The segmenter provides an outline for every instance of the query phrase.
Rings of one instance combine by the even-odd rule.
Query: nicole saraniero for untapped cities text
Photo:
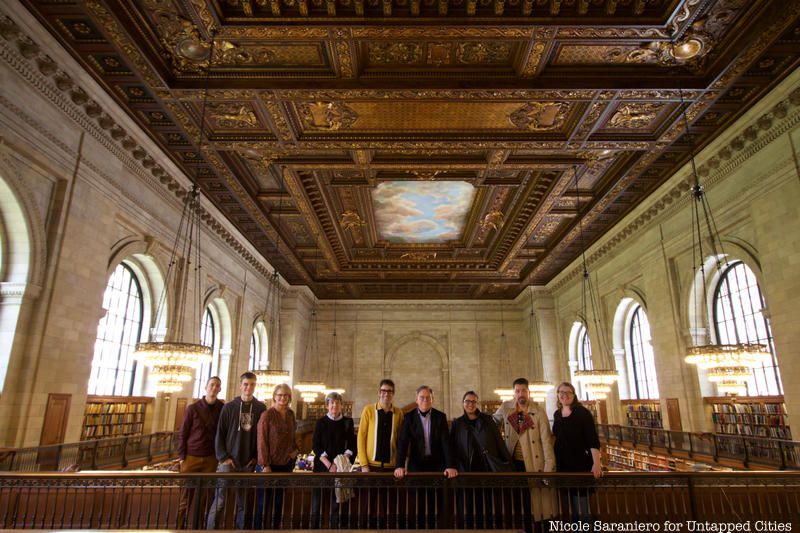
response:
[[[689,520],[685,521],[621,522],[601,521],[573,523],[555,520],[549,520],[549,532],[624,532],[691,533],[695,532],[708,533],[764,532],[792,532],[792,522],[762,520],[752,521],[748,520],[737,522],[717,522]]]

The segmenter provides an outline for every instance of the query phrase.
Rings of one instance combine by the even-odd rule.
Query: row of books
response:
[[[86,414],[106,414],[143,413],[147,406],[143,403],[87,403],[85,411]]]

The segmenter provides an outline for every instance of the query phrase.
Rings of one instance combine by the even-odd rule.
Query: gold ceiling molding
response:
[[[559,40],[580,39],[607,39],[611,40],[618,39],[670,39],[670,34],[662,29],[658,28],[628,28],[620,27],[616,28],[608,27],[567,27],[563,28],[559,28],[554,37]]]
[[[342,212],[340,216],[340,225],[344,231],[353,230],[368,224],[364,221],[358,213],[352,210],[347,210]]]
[[[620,106],[612,116],[606,126],[608,128],[623,129],[644,129],[650,126],[656,119],[660,111],[664,108],[665,104],[659,103],[627,103]]]
[[[103,110],[101,105],[87,97],[82,104],[65,106],[52,97],[59,94],[66,96],[81,88],[70,79],[66,78],[62,71],[48,68],[48,58],[37,46],[23,60],[21,56],[15,66],[19,70],[37,71],[54,81],[54,87],[47,87],[36,84],[31,76],[20,72],[41,93],[58,107],[125,164],[129,168],[144,180],[167,195],[182,200],[188,191],[160,165],[156,163],[156,159],[140,146]],[[238,238],[229,232],[208,210],[201,206],[198,209],[200,218],[209,229],[244,260],[265,277],[270,274],[270,270],[241,244]],[[35,43],[30,37],[23,35],[19,27],[8,17],[4,15],[0,36],[9,43],[21,39],[28,43]],[[111,180],[102,169],[96,168],[92,162],[88,160],[84,163],[91,167],[94,172]],[[38,129],[42,125],[30,119],[31,125]],[[133,203],[138,204],[138,199],[125,194]],[[50,132],[42,131],[46,136],[50,137]],[[117,136],[115,132],[124,132]],[[51,139],[57,143],[58,139]]]
[[[343,34],[343,30],[335,33],[337,37],[334,43],[336,54],[336,58],[340,75],[346,78],[354,78],[356,73],[353,64],[353,53],[351,49],[351,39],[349,35],[349,30],[347,30],[347,34]]]
[[[530,102],[512,112],[508,117],[509,121],[518,128],[537,132],[554,130],[560,128],[563,124],[569,111],[569,106],[561,102]]]
[[[272,45],[258,45],[244,46],[235,44],[227,40],[223,40],[216,46],[213,61],[214,65],[234,65],[238,66],[243,65],[268,65],[275,62],[276,56],[275,47]]]
[[[532,46],[528,54],[524,65],[520,72],[521,76],[526,77],[532,77],[538,73],[544,65],[542,61],[547,45],[545,41],[535,41]]]
[[[235,129],[239,128],[252,129],[260,127],[259,121],[252,109],[248,105],[226,104],[209,104],[209,111],[211,120],[220,128]]]
[[[528,26],[512,27],[490,27],[438,26],[420,27],[403,26],[399,27],[352,27],[352,37],[356,39],[373,39],[377,40],[394,39],[446,39],[450,40],[473,39],[529,39],[534,37],[534,29]]]
[[[459,43],[456,48],[456,60],[460,63],[468,65],[477,64],[489,64],[500,63],[508,60],[512,50],[510,43],[473,42],[471,43]]]
[[[706,185],[711,186],[723,180],[763,148],[785,133],[800,122],[800,89],[795,89],[791,94],[751,121],[749,126],[743,126],[740,133],[715,152],[698,166],[698,175],[711,176],[710,168],[715,168],[713,176],[706,180]],[[628,240],[632,236],[658,221],[660,216],[670,209],[679,209],[692,199],[686,192],[692,184],[692,177],[687,175],[667,190],[644,211],[637,216],[586,257],[589,264],[595,263]],[[577,267],[555,281],[548,289],[552,291],[558,291],[582,273],[582,267]],[[720,168],[719,161],[725,161],[728,163]],[[750,187],[759,187],[759,183],[753,182]],[[525,279],[532,279],[531,274]]]
[[[370,44],[368,48],[368,59],[370,63],[381,64],[415,64],[421,62],[423,51],[421,44],[410,42],[383,42]]]
[[[310,103],[302,103],[297,106],[300,115],[305,125],[310,129],[329,131],[336,131],[343,128],[349,128],[360,117],[352,108],[338,101],[319,101]]]
[[[432,260],[437,258],[437,252],[407,252],[400,255],[400,260],[406,260],[416,262],[423,262]]]
[[[87,10],[109,36],[113,42],[115,42],[135,66],[139,75],[152,87],[165,87],[166,83],[157,75],[155,71],[134,44],[127,36],[126,32],[122,29],[119,23],[112,13],[101,2],[94,0],[90,0],[86,2]]]
[[[481,223],[481,229],[484,231],[488,231],[489,229],[493,229],[498,232],[503,226],[505,222],[505,218],[503,213],[498,210],[494,210],[487,213],[484,217]]]
[[[328,29],[323,27],[302,27],[285,25],[281,26],[226,26],[221,27],[219,37],[225,39],[266,39],[275,41],[296,40],[300,39],[309,40],[322,40],[328,38],[329,34]]]
[[[532,100],[587,101],[595,99],[614,99],[617,95],[617,91],[600,91],[593,89],[560,90],[540,89],[500,89],[494,90],[472,89],[348,89],[334,90],[298,89],[277,89],[273,91],[259,93],[274,95],[275,99],[286,100],[397,100],[422,99],[459,100],[483,100],[526,101]],[[213,89],[209,94],[213,94]]]

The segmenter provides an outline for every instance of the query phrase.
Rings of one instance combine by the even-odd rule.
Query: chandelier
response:
[[[738,328],[735,319],[732,323],[735,342],[727,344],[714,343],[700,344],[688,347],[685,361],[708,371],[707,378],[710,382],[716,383],[718,391],[724,394],[746,394],[746,383],[751,374],[750,368],[757,367],[771,360],[771,353],[766,345],[740,339]],[[722,260],[727,264],[727,258],[704,188],[700,183],[695,160],[694,147],[690,143],[689,152],[693,183],[691,190],[693,200],[691,212],[692,236],[692,250],[698,264],[694,265],[695,272],[699,271],[702,282],[702,291],[695,290],[694,331],[699,331],[700,316],[704,311],[708,292],[705,268],[705,255],[703,245],[703,227],[706,228],[708,241],[718,270],[723,270]],[[691,139],[687,112],[682,89],[679,93],[686,138]]]
[[[156,388],[157,392],[172,393],[182,390],[183,384],[192,380],[198,367],[212,360],[212,348],[199,343],[183,341],[183,320],[174,320],[176,325],[173,338],[177,340],[144,342],[137,344],[134,353],[135,358],[150,369],[150,374],[157,378]],[[198,203],[199,191],[195,185],[185,196],[183,210],[171,255],[162,293],[159,298],[155,323],[160,323],[165,306],[167,289],[173,279],[174,270],[179,261],[178,257],[182,258],[182,271],[190,268],[193,252],[195,256],[195,266],[194,270],[196,279],[194,311],[200,316],[200,252],[199,247],[200,227]],[[176,298],[176,309],[186,309],[187,292],[189,283],[179,284],[180,291]]]
[[[336,300],[334,300],[333,315],[333,327],[331,353],[329,360],[328,377],[331,383],[340,383],[341,378],[340,373],[338,357],[337,335],[336,324],[337,326]],[[345,389],[332,385],[321,392],[326,395],[332,393],[345,394]]]
[[[598,336],[598,346],[601,354],[606,354],[603,331],[601,327],[598,309],[599,305],[592,286],[586,258],[586,247],[582,227],[582,218],[580,214],[580,195],[577,169],[574,170],[577,215],[580,234],[583,275],[581,301],[581,319],[588,335],[588,318],[587,299],[591,308],[595,330]],[[580,382],[584,391],[588,392],[594,398],[600,400],[605,399],[612,389],[612,385],[618,380],[618,372],[613,369],[598,369],[588,368],[575,371],[574,375],[576,380]]]
[[[166,277],[156,312],[156,324],[158,324],[165,307],[167,290],[172,279],[173,271],[180,259],[181,280],[177,282],[178,288],[175,308],[184,311],[188,308],[194,312],[194,317],[200,317],[202,296],[200,238],[201,231],[199,197],[199,188],[194,184],[185,195],[182,213],[171,254]],[[177,319],[174,333],[169,341],[140,343],[136,345],[134,356],[146,366],[151,368],[150,373],[158,378],[156,388],[158,392],[170,393],[182,390],[183,384],[192,380],[198,367],[212,361],[212,349],[200,343],[185,342],[183,328],[185,320]],[[198,155],[202,157],[209,83],[214,52],[216,30],[212,29],[206,70],[198,137]],[[195,256],[194,281],[195,308],[186,305],[187,295],[190,278],[186,273],[191,266],[193,252]]]
[[[314,368],[319,372],[320,365],[318,351],[317,315],[316,309],[312,309],[311,314],[311,320],[308,341],[305,347],[302,369],[302,375],[306,378],[311,372],[308,367],[310,366]],[[324,382],[316,380],[303,380],[295,383],[295,388],[301,393],[300,395],[303,401],[308,403],[316,401],[319,394],[326,390],[326,386]]]
[[[529,382],[529,388],[533,401],[538,402],[542,402],[546,401],[547,394],[554,388],[553,384],[545,380],[534,380]],[[541,363],[541,358],[537,364],[536,354],[533,349],[534,337],[534,322],[535,318],[534,313],[533,286],[529,287],[530,303],[529,339],[531,344],[531,356],[538,374],[543,374],[543,369]],[[543,357],[540,344],[538,354],[540,358]]]
[[[265,361],[260,357],[255,363],[256,368],[252,371],[256,376],[256,383],[255,394],[257,398],[267,399],[272,397],[275,386],[288,382],[289,378],[289,372],[281,369],[272,368],[272,359],[280,357],[281,343],[280,320],[280,280],[276,269],[271,276],[268,283],[267,297],[265,303],[265,315],[269,314],[269,333],[268,338],[271,343],[270,353],[276,353],[275,357],[270,357]]]

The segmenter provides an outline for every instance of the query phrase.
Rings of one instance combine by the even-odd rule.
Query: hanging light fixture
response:
[[[317,317],[316,309],[312,309],[309,338],[306,344],[303,362],[302,375],[305,377],[314,372],[307,367],[311,366],[317,373],[321,373],[320,366],[318,344]],[[295,387],[301,394],[301,398],[306,402],[313,402],[317,400],[319,394],[326,390],[325,382],[313,380],[303,380],[296,383]]]
[[[529,382],[529,389],[533,400],[537,402],[545,402],[548,392],[554,388],[554,385],[548,381],[544,380],[534,380]],[[531,356],[534,357],[533,349],[534,337],[534,330],[533,326],[535,317],[534,311],[533,288],[532,285],[529,289],[530,301],[530,312],[529,335],[531,346]],[[537,374],[538,372],[539,366],[537,365]]]
[[[501,326],[500,345],[498,358],[501,368],[505,369],[505,382],[507,383],[511,381],[509,374],[511,367],[510,356],[508,350],[508,344],[504,329],[504,322],[503,303],[500,304]],[[505,402],[514,398],[514,388],[504,388],[500,387],[492,391],[499,396],[501,401]]]
[[[771,353],[765,344],[751,342],[741,339],[737,324],[734,320],[732,324],[735,342],[728,344],[714,343],[700,344],[688,347],[685,362],[710,371],[707,375],[708,380],[717,384],[718,392],[725,394],[746,394],[746,383],[751,374],[750,368],[758,367],[771,361]],[[703,246],[703,228],[705,227],[712,254],[719,272],[727,265],[727,258],[704,188],[700,183],[695,160],[694,145],[691,139],[687,110],[682,89],[679,90],[685,134],[689,141],[689,152],[693,183],[691,190],[693,200],[691,212],[693,265],[695,273],[699,271],[702,282],[702,291],[695,290],[694,331],[700,331],[699,324],[700,316],[704,312],[706,299],[708,292],[705,268],[705,254]]]
[[[588,331],[588,319],[587,300],[589,301],[596,332],[598,336],[598,341],[597,345],[602,355],[606,353],[604,340],[598,310],[599,305],[595,297],[595,292],[592,286],[586,258],[586,247],[582,227],[582,219],[579,212],[580,208],[580,195],[577,169],[574,169],[576,200],[576,208],[578,218],[579,230],[582,252],[583,281],[582,282],[581,319]],[[591,369],[577,370],[574,375],[576,380],[581,382],[583,389],[597,399],[605,399],[612,389],[612,385],[618,380],[618,374],[615,369]]]
[[[332,393],[344,394],[346,389],[338,387],[334,384],[340,383],[341,378],[340,374],[337,349],[337,332],[336,327],[337,323],[336,300],[334,300],[334,315],[331,354],[329,360],[328,378],[329,378],[331,385],[321,392],[326,395]]]
[[[184,342],[183,320],[181,316],[174,321],[176,326],[170,341],[156,341],[137,344],[133,356],[145,365],[151,368],[150,373],[158,379],[156,386],[158,392],[172,393],[182,390],[183,384],[193,379],[197,368],[212,360],[212,349],[199,342]],[[181,279],[178,283],[179,289],[175,308],[185,310],[189,281],[188,272],[192,262],[192,254],[195,254],[194,278],[195,304],[193,311],[196,318],[200,316],[202,294],[200,237],[201,231],[199,196],[199,188],[194,184],[184,197],[183,208],[170,258],[167,272],[157,308],[155,324],[160,324],[165,307],[167,290],[173,278],[173,272],[180,260]],[[212,30],[198,133],[198,153],[202,156],[205,128],[205,119],[211,70],[215,43],[215,30]]]
[[[278,293],[281,289],[277,270],[269,277],[267,295],[264,314],[269,314],[269,322],[268,337],[275,352],[280,354],[280,327],[276,317],[276,312],[279,317],[280,307]],[[259,357],[256,363],[256,368],[252,370],[257,379],[255,395],[263,399],[270,399],[275,386],[287,382],[289,378],[289,371],[270,369],[270,360],[265,361]]]
[[[290,375],[288,371],[282,369],[282,340],[280,319],[281,313],[281,285],[277,268],[275,268],[269,282],[266,306],[270,317],[270,325],[269,338],[273,348],[269,353],[274,353],[276,357],[269,357],[267,368],[263,368],[263,361],[258,370],[254,371],[257,378],[256,395],[265,398],[270,398],[274,389],[277,385],[288,383]],[[275,229],[276,233],[275,242],[275,255],[279,256],[281,233],[281,216],[282,212],[284,187],[282,170],[280,170],[278,183],[279,193],[278,211],[276,216]]]

